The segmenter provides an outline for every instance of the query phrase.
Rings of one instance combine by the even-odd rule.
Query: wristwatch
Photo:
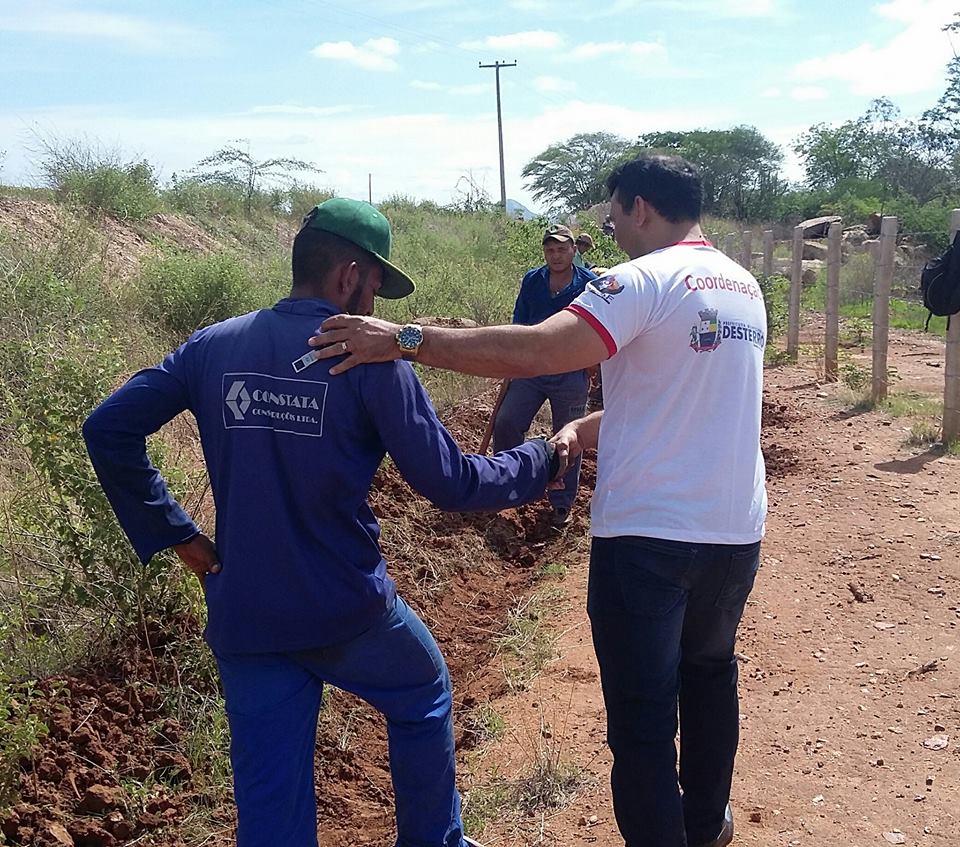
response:
[[[402,358],[408,360],[414,360],[418,353],[419,349],[423,342],[423,331],[421,326],[417,324],[406,324],[400,328],[396,335],[396,341],[401,353]]]

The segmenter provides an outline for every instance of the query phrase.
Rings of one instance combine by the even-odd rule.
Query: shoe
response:
[[[568,508],[560,507],[554,507],[549,519],[551,526],[556,529],[560,529],[566,526],[570,520],[570,511]]]
[[[483,847],[478,842],[464,835],[462,838],[463,842],[466,847]]]
[[[723,826],[718,836],[714,840],[697,845],[691,845],[691,847],[726,847],[733,841],[734,830],[732,812],[730,805],[728,804],[725,811]]]

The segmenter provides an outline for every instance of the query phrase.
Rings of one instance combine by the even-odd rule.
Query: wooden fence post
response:
[[[945,363],[945,380],[942,442],[947,445],[960,438],[960,314],[956,314],[951,317],[946,340]],[[951,242],[960,227],[960,209],[954,209],[951,216],[950,231]]]
[[[772,230],[763,231],[763,273],[766,277],[772,275],[773,271],[774,235]]]
[[[803,228],[797,225],[794,229],[793,237],[792,270],[789,297],[788,327],[787,340],[787,354],[792,357],[798,357],[799,347],[800,312],[802,278]]]
[[[825,379],[829,382],[836,382],[838,377],[839,315],[839,289],[841,258],[841,244],[842,222],[831,223],[828,232],[828,250],[827,273],[825,349],[824,370]]]
[[[752,271],[752,231],[743,231],[742,242],[742,252],[741,263],[743,267],[749,271]]]
[[[729,233],[724,237],[723,248],[723,252],[730,258],[735,259],[736,255],[735,243],[736,237],[734,233]]]
[[[887,399],[888,387],[887,359],[889,324],[889,305],[894,269],[894,255],[898,225],[897,217],[886,216],[882,218],[879,253],[874,282],[872,362],[872,385],[871,398],[874,405]]]

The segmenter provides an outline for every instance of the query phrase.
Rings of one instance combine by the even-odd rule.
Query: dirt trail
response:
[[[815,364],[767,370],[769,407],[764,437],[769,469],[770,515],[761,571],[741,628],[742,739],[732,799],[738,829],[734,844],[793,847],[804,845],[851,847],[897,843],[952,847],[960,843],[960,656],[957,651],[960,610],[960,459],[902,446],[909,425],[878,412],[852,414],[832,399],[836,389],[817,385]],[[473,776],[482,780],[484,768],[508,779],[525,774],[544,752],[581,767],[587,780],[570,806],[527,819],[510,816],[487,827],[486,845],[622,845],[613,822],[608,784],[610,761],[605,745],[602,700],[585,611],[586,558],[574,556],[564,586],[567,607],[557,618],[558,655],[529,693],[511,697],[501,705],[510,734],[476,761]],[[891,361],[909,382],[926,382],[929,361],[942,360],[942,343],[898,332],[891,343]]]

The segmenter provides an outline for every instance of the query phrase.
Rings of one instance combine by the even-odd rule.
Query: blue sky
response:
[[[372,173],[374,202],[394,194],[449,202],[461,177],[468,174],[497,200],[499,181],[493,70],[479,70],[478,63],[517,59],[518,67],[501,71],[508,195],[536,209],[519,176],[524,164],[547,146],[579,132],[605,130],[630,138],[647,131],[754,125],[784,147],[814,122],[837,122],[858,116],[873,97],[888,96],[909,116],[933,104],[944,88],[944,67],[960,45],[939,30],[958,8],[956,0],[618,0],[606,3],[559,0],[375,0],[169,1],[0,0],[0,151],[0,181],[29,184],[36,174],[34,133],[89,140],[154,162],[165,180],[230,141],[246,139],[255,158],[288,156],[313,162],[325,171],[313,179],[345,196],[367,196],[367,173]],[[801,176],[791,155],[787,175]]]

